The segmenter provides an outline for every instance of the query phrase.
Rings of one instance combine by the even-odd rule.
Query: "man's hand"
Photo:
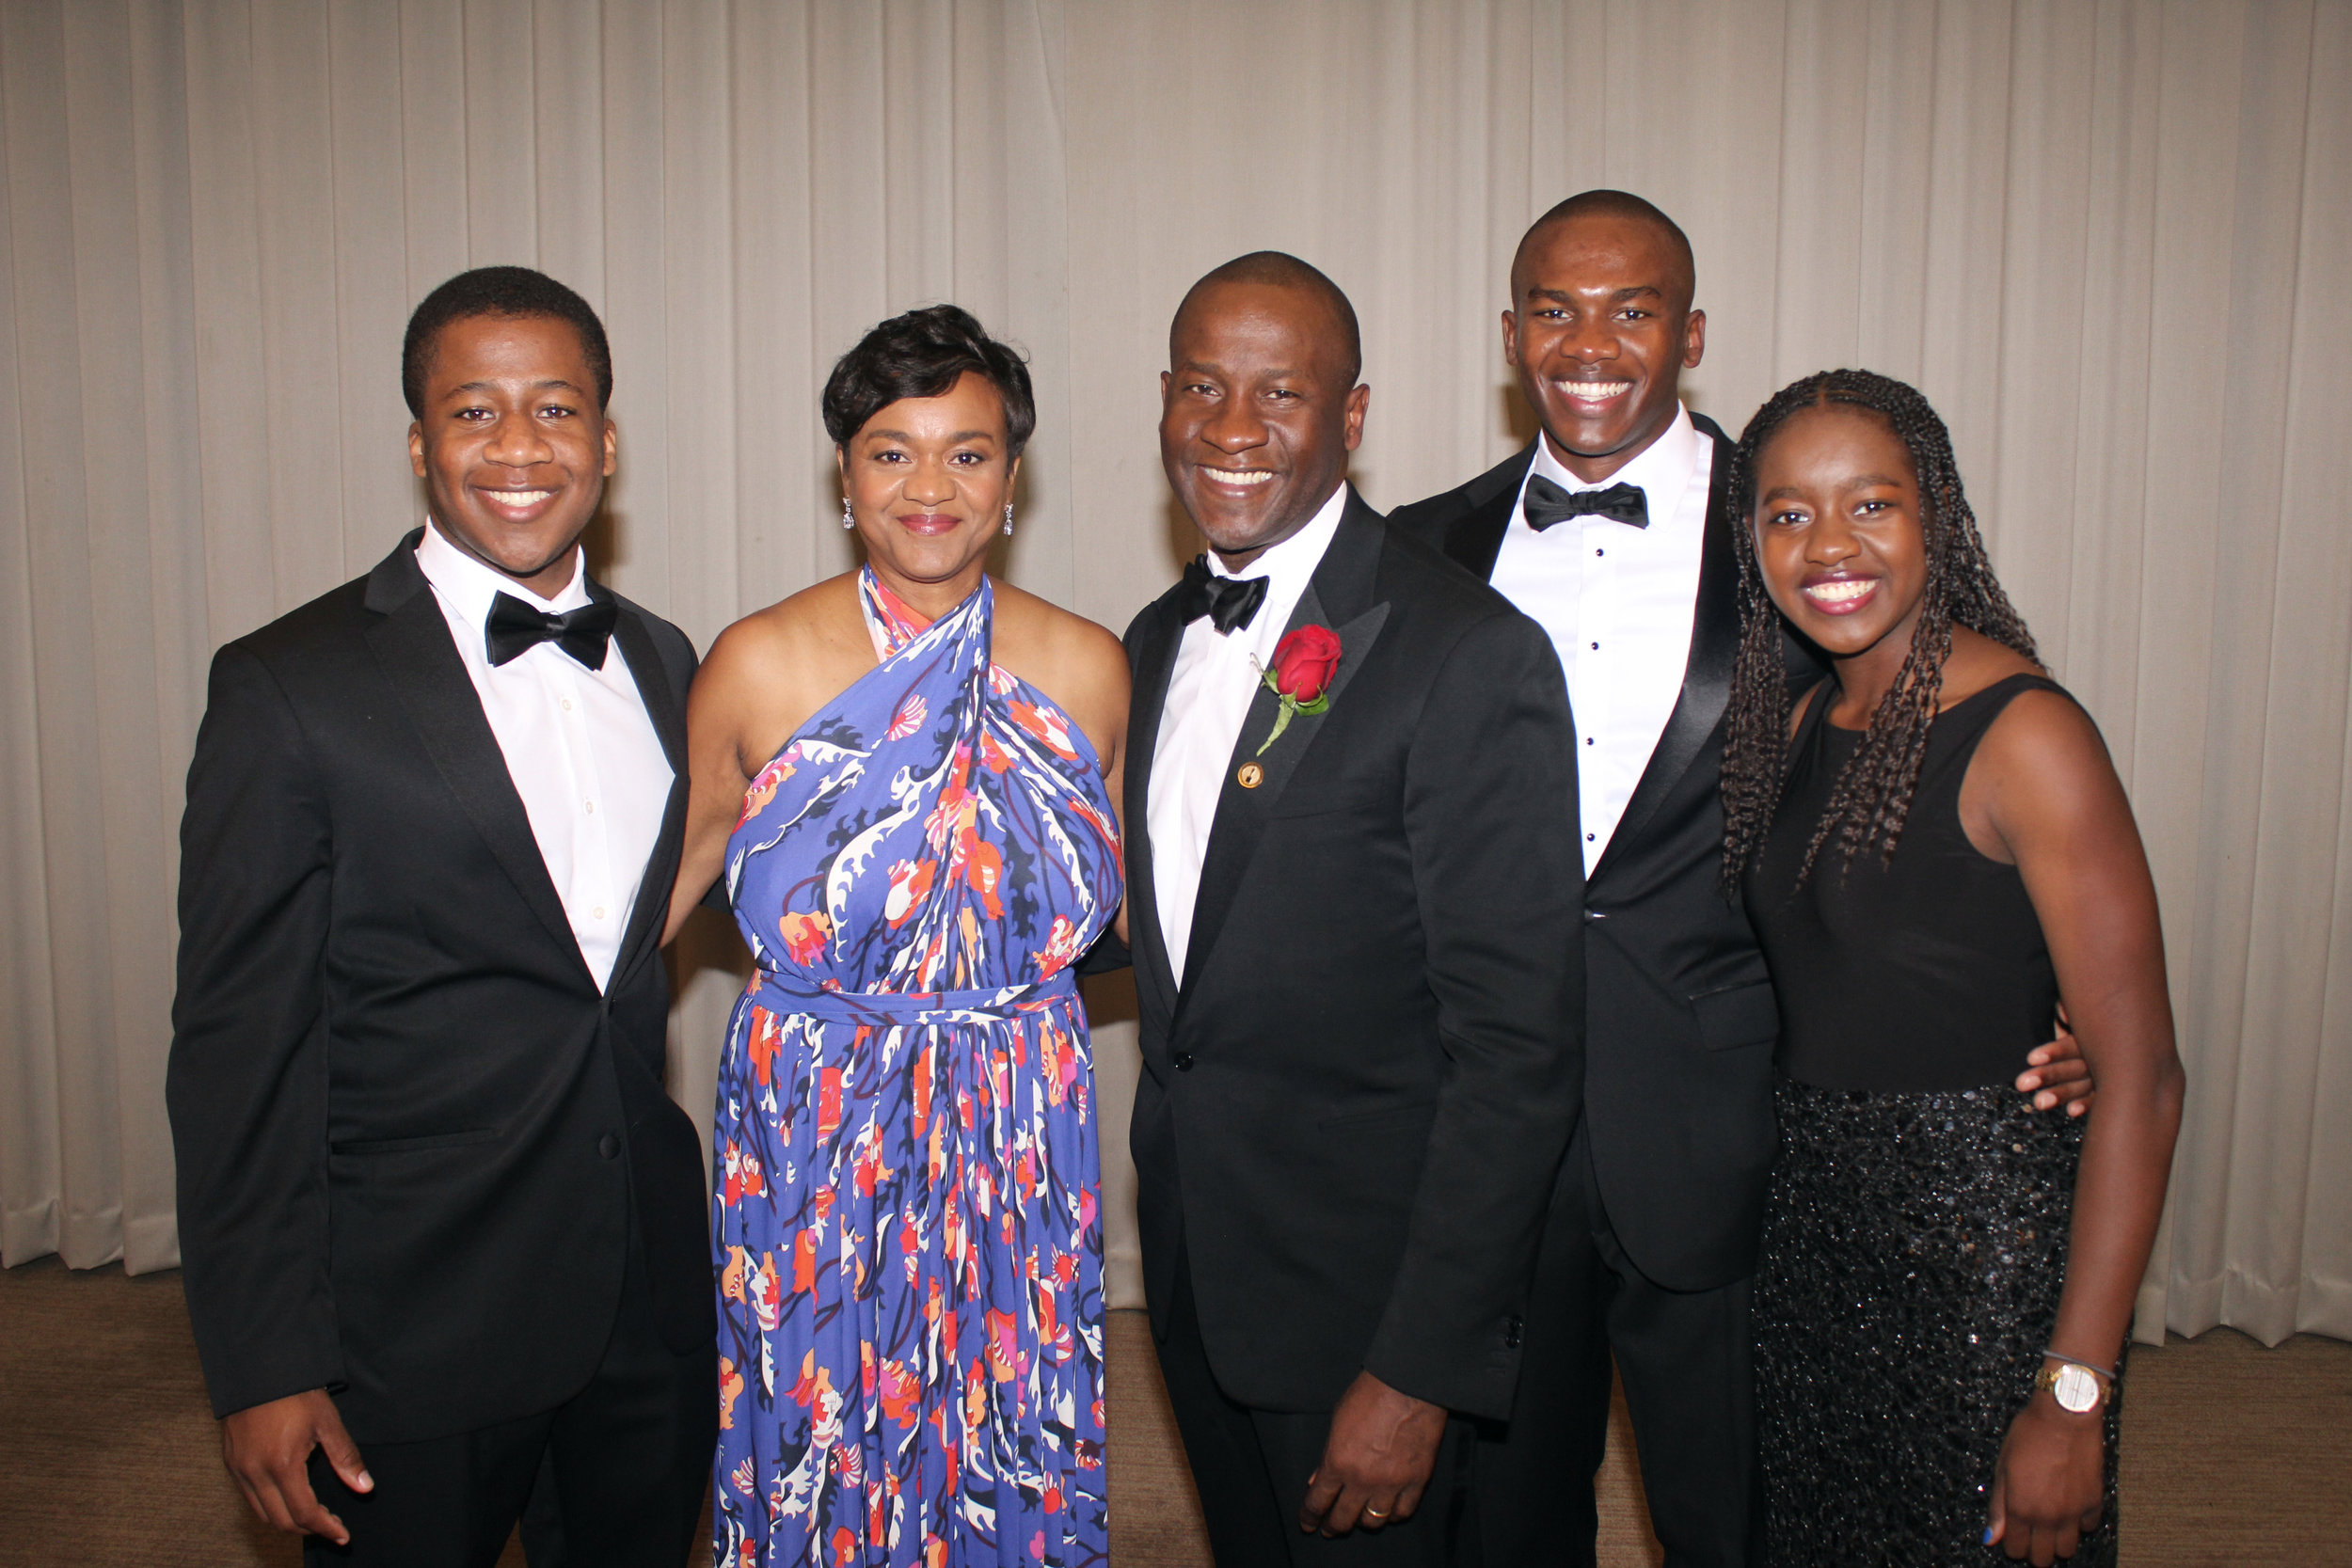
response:
[[[2014,1081],[2018,1091],[2032,1094],[2036,1110],[2049,1110],[2065,1101],[2069,1117],[2088,1115],[2096,1097],[2096,1086],[2069,1025],[2062,1002],[2058,1008],[2058,1032],[2055,1038],[2028,1053],[2029,1069]]]
[[[331,1400],[323,1389],[314,1389],[235,1412],[222,1421],[224,1463],[259,1517],[278,1530],[317,1534],[343,1546],[350,1537],[342,1522],[319,1502],[308,1479],[307,1461],[313,1447],[320,1449],[344,1484],[358,1494],[373,1491],[372,1480]]]
[[[1445,1408],[1400,1393],[1367,1372],[1359,1372],[1335,1409],[1322,1461],[1311,1478],[1299,1518],[1300,1529],[1337,1538],[1359,1527],[1372,1530],[1413,1514],[1428,1481],[1448,1418]]]

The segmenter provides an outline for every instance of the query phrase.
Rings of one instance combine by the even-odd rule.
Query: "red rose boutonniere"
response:
[[[1262,755],[1279,737],[1296,714],[1318,715],[1328,709],[1328,687],[1342,657],[1342,644],[1336,633],[1322,626],[1309,625],[1293,629],[1280,639],[1273,651],[1272,667],[1261,671],[1262,681],[1280,698],[1279,712],[1272,729],[1257,754]]]

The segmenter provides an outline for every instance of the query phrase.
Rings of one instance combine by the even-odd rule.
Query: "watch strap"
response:
[[[2109,1384],[2116,1382],[2120,1375],[2118,1371],[2100,1365],[2058,1353],[2055,1349],[2045,1348],[2042,1355],[2045,1361],[2055,1361],[2081,1367],[2098,1374]]]

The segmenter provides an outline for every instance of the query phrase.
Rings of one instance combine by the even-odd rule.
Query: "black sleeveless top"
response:
[[[1806,883],[1797,886],[1798,872],[1839,772],[1857,749],[1862,736],[1826,721],[1836,692],[1834,679],[1820,687],[1791,742],[1788,778],[1770,832],[1743,879],[1746,907],[1770,967],[1783,1019],[1778,1065],[1790,1078],[1821,1087],[1883,1092],[1950,1090],[2010,1083],[2026,1068],[2026,1054],[2053,1036],[2058,990],[2048,950],[2018,870],[1981,854],[1964,833],[1958,802],[1968,766],[1985,732],[2014,697],[2028,690],[2064,691],[2043,676],[2017,673],[1955,705],[1935,717],[1904,829],[1891,867],[1877,848],[1864,849],[1846,869],[1836,843],[1825,845]]]

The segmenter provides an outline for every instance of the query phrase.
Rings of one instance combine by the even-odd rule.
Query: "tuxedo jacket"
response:
[[[177,1153],[180,1231],[190,1315],[216,1414],[324,1386],[360,1443],[443,1436],[551,1408],[586,1385],[609,1342],[634,1226],[663,1339],[680,1354],[715,1340],[702,1163],[694,1125],[662,1090],[668,984],[658,948],[680,849],[687,788],[683,708],[695,654],[677,629],[592,582],[591,596],[621,608],[609,656],[626,658],[676,778],[607,990],[587,969],[474,688],[414,552],[414,532],[373,571],[218,651],[191,768],[182,838],[181,943],[167,1092]]]
[[[1135,674],[1125,788],[1130,916],[1143,1062],[1132,1130],[1149,1300],[1162,1333],[1180,1266],[1188,1266],[1204,1348],[1223,1390],[1244,1404],[1271,1410],[1329,1410],[1359,1370],[1456,1412],[1507,1416],[1534,1251],[1581,1085],[1580,857],[1557,818],[1576,810],[1575,746],[1560,666],[1539,626],[1437,554],[1395,533],[1351,491],[1335,535],[1289,623],[1332,627],[1343,646],[1325,713],[1300,716],[1262,753],[1279,705],[1261,688],[1228,762],[1202,867],[1184,974],[1173,974],[1159,917],[1148,822],[1159,721],[1184,626],[1176,590],[1141,610],[1125,635]]]
[[[1713,444],[1711,480],[1690,650],[1680,694],[1624,813],[1584,888],[1587,1032],[1583,1108],[1592,1160],[1609,1221],[1629,1259],[1652,1282],[1682,1291],[1719,1288],[1754,1272],[1768,1177],[1777,1148],[1772,1073],[1779,1014],[1761,952],[1741,909],[1719,891],[1723,826],[1719,786],[1723,727],[1739,639],[1738,571],[1729,493],[1735,446],[1711,420],[1693,415],[1693,423]],[[1397,511],[1392,525],[1437,547],[1483,579],[1490,577],[1535,449],[1530,447],[1459,488]]]

